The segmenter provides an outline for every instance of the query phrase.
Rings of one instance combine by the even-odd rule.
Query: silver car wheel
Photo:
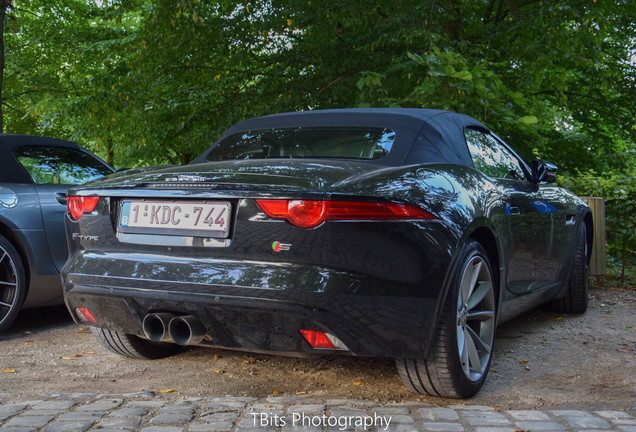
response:
[[[7,249],[0,245],[0,324],[2,324],[16,307],[19,299],[18,292],[18,274],[15,262],[12,258]]]
[[[464,269],[460,284],[460,290],[458,294],[456,323],[458,351],[463,372],[472,381],[478,381],[486,373],[492,351],[495,328],[495,298],[492,278],[487,263],[479,256],[474,256],[468,263]]]

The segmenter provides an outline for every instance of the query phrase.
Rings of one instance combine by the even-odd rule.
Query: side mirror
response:
[[[555,165],[549,162],[537,159],[532,161],[532,181],[536,183],[554,183],[556,180],[556,174],[558,167]]]

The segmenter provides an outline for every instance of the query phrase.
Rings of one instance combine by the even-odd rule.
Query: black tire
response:
[[[121,333],[116,331],[101,328],[91,327],[92,332],[99,343],[105,348],[113,353],[132,358],[147,359],[155,359],[164,358],[181,352],[183,348],[177,345],[168,343],[155,343],[135,335]]]
[[[25,299],[27,287],[24,267],[19,254],[12,244],[4,237],[0,235],[0,334],[8,329],[14,321],[21,309]]]
[[[479,243],[471,241],[465,247],[459,259],[459,271],[455,275],[440,316],[428,357],[420,359],[397,359],[396,363],[399,375],[409,389],[418,393],[439,397],[469,398],[478,392],[486,378],[492,356],[496,319],[496,289],[491,266],[485,251]]]
[[[588,247],[586,229],[586,225],[582,221],[578,234],[575,252],[573,258],[573,264],[568,279],[565,297],[553,300],[552,305],[552,309],[558,312],[580,314],[585,312],[588,307],[588,293],[589,289],[588,282],[589,265],[588,254]]]

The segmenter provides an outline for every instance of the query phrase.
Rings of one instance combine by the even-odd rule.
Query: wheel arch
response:
[[[0,234],[4,237],[11,243],[18,253],[22,261],[25,275],[25,299],[28,294],[30,285],[31,275],[31,262],[29,258],[29,254],[26,246],[20,236],[15,233],[7,224],[0,220]]]
[[[467,239],[471,239],[477,241],[485,250],[491,265],[496,284],[496,291],[497,301],[500,301],[502,287],[501,262],[499,246],[497,239],[493,231],[486,226],[482,225],[473,230],[468,236]]]
[[[483,247],[486,253],[491,266],[495,283],[495,291],[497,310],[501,307],[504,286],[502,282],[504,278],[500,246],[494,231],[488,224],[487,219],[482,219],[474,222],[471,227],[473,229],[468,229],[458,242],[450,264],[449,269],[445,278],[441,294],[438,298],[434,322],[438,323],[442,308],[451,289],[453,274],[458,271],[458,258],[461,254],[463,250],[470,241],[475,241]],[[430,338],[435,331],[436,324],[430,331]],[[430,348],[430,344],[425,351],[424,355],[428,355]]]

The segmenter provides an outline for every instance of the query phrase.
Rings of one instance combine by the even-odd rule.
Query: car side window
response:
[[[62,148],[44,147],[21,147],[14,150],[14,155],[28,173],[35,184],[54,184],[77,185],[99,178],[112,172],[107,166],[87,153],[78,150]]]
[[[517,157],[501,144],[491,135],[485,132],[474,129],[465,129],[465,137],[475,168],[490,177],[524,180],[525,178],[524,171],[520,162]]]

